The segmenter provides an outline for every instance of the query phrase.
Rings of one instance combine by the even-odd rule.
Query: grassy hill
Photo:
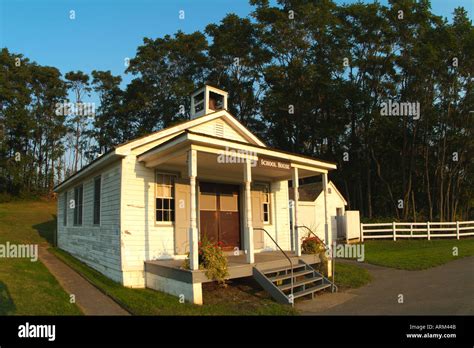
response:
[[[82,313],[75,304],[69,303],[69,296],[63,289],[54,277],[40,261],[33,262],[29,259],[9,258],[0,258],[0,315],[77,315]],[[54,236],[56,206],[55,202],[37,201],[29,202],[14,202],[0,204],[0,244],[31,244],[48,245],[48,241],[52,241]]]

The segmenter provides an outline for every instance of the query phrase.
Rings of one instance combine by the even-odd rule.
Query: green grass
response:
[[[289,306],[281,305],[275,302],[251,280],[231,281],[227,288],[216,287],[212,284],[204,284],[204,306],[180,303],[177,297],[149,289],[134,289],[126,288],[104,276],[68,254],[58,249],[51,248],[49,250],[85,277],[97,287],[120,303],[133,314],[142,315],[293,315],[298,313]],[[42,263],[23,259],[0,259],[0,315],[76,315],[82,313],[77,306],[69,303],[69,296]],[[13,201],[0,204],[0,243],[37,244],[48,246],[53,242],[56,225],[56,202],[36,201]]]
[[[80,309],[74,304],[69,304],[69,296],[47,269],[40,261],[32,262],[28,259],[0,258],[0,315],[81,315]],[[4,244],[8,241],[12,244],[48,244],[48,240],[52,240],[55,224],[54,220],[55,204],[50,202],[30,202],[15,202],[0,204],[0,244]]]
[[[353,288],[358,288],[369,283],[372,279],[370,274],[367,270],[360,267],[356,265],[345,263],[336,262],[335,273],[335,282],[341,291],[342,290]]]
[[[249,280],[232,281],[226,289],[210,284],[204,284],[204,305],[200,306],[184,303],[180,303],[178,298],[167,294],[149,289],[132,289],[124,287],[101,274],[75,258],[66,252],[56,248],[51,248],[50,251],[104,292],[114,299],[130,312],[136,315],[293,315],[297,313],[290,306],[277,304],[263,291],[261,291]]]
[[[408,270],[418,270],[425,269],[441,265],[460,258],[474,255],[474,238],[465,238],[460,240],[452,239],[420,240],[406,240],[390,241],[386,240],[368,241],[364,241],[365,249],[365,262],[377,265],[394,268]],[[457,248],[458,256],[453,255],[454,248]]]

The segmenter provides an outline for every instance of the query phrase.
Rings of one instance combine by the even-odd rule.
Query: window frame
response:
[[[155,176],[154,207],[154,220],[155,226],[173,226],[175,222],[176,217],[175,194],[175,183],[178,178],[178,174],[176,173],[159,171],[155,171]],[[158,186],[159,184],[157,179],[159,175],[172,177],[171,192],[171,197],[158,196]],[[166,210],[163,205],[160,210],[162,213],[166,211],[173,215],[171,220],[157,220],[158,212],[157,201],[160,197],[163,200],[168,199],[172,208],[170,206]]]
[[[93,179],[93,211],[92,222],[94,226],[100,226],[101,224],[101,220],[102,214],[101,216],[102,190],[102,176],[100,175]],[[97,182],[98,184],[98,191],[99,191],[97,196]],[[97,218],[99,220],[96,220],[96,216]],[[97,212],[97,217],[96,215]]]
[[[270,184],[264,183],[266,184],[262,184],[262,188],[265,189],[261,191],[262,201],[261,199],[262,209],[262,216],[263,224],[266,225],[271,225],[272,223],[271,202],[271,193]],[[269,219],[265,220],[265,206],[267,207],[267,212],[268,218]],[[265,200],[265,195],[267,198],[267,200]],[[266,192],[264,191],[266,188]]]
[[[75,187],[74,188],[74,218],[73,225],[76,226],[82,226],[83,224],[83,217],[84,219],[83,212],[84,211],[83,206],[84,206],[83,201],[84,192],[83,188],[83,184],[81,184]]]
[[[271,183],[267,182],[255,182],[253,188],[253,190],[259,191],[260,199],[260,205],[262,221],[263,225],[272,225],[273,218],[272,215],[272,200]],[[267,209],[268,220],[265,220],[265,205]],[[265,200],[265,196],[267,196],[267,201]]]

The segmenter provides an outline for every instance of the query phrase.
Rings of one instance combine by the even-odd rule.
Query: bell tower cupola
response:
[[[221,110],[227,110],[227,101],[228,93],[224,91],[214,87],[206,85],[199,89],[194,92],[191,96],[191,119],[206,115],[213,112]]]

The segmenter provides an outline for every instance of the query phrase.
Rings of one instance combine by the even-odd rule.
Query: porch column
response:
[[[251,160],[247,159],[244,164],[244,173],[245,195],[246,220],[245,239],[245,245],[246,257],[247,263],[254,263],[254,243],[253,234],[252,213],[251,190],[251,184],[252,180],[251,173]]]
[[[331,246],[331,242],[330,237],[331,234],[329,230],[328,222],[329,218],[328,219],[327,199],[327,186],[328,182],[327,177],[327,173],[323,173],[322,176],[322,181],[324,197],[324,211],[325,231],[325,241],[326,245],[330,247]]]
[[[296,167],[292,167],[292,180],[294,196],[294,222],[295,244],[295,251],[297,255],[297,256],[301,256],[301,242],[300,237],[299,228],[297,228],[298,224],[298,213],[299,191],[299,177],[298,168]]]
[[[196,197],[196,187],[197,165],[197,151],[192,149],[188,151],[188,174],[190,181],[190,217],[189,240],[189,249],[190,253],[189,257],[190,261],[190,266],[191,270],[199,270],[198,247],[198,237],[197,220]]]
[[[323,173],[322,176],[322,180],[324,196],[324,205],[325,227],[325,241],[326,245],[331,251],[331,255],[328,261],[327,268],[327,272],[328,276],[331,276],[332,272],[332,262],[333,254],[332,256],[333,251],[332,238],[332,230],[329,221],[327,202],[328,177],[327,173]]]

